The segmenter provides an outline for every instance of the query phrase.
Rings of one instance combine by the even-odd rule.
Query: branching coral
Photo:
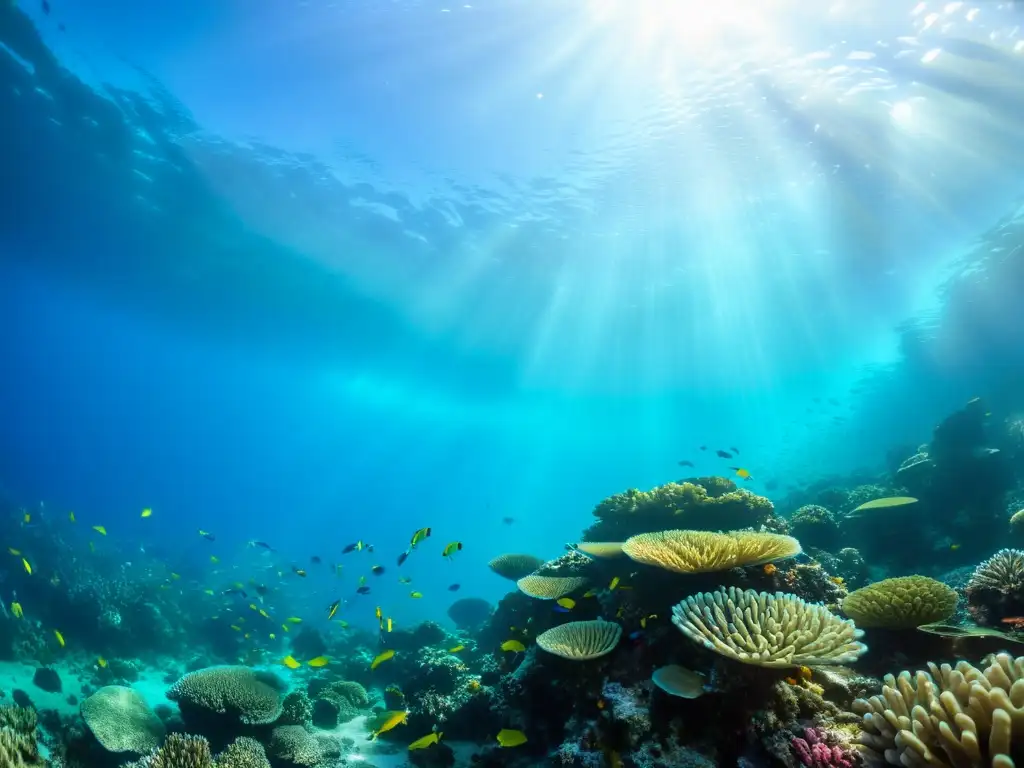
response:
[[[897,678],[886,674],[881,695],[854,701],[854,709],[862,715],[862,732],[859,739],[865,757],[872,763],[914,766],[948,766],[954,768],[1013,768],[1015,755],[1020,758],[1024,728],[1024,657],[1013,658],[1006,653],[988,656],[982,671],[963,660],[955,666],[928,664],[929,671],[918,671],[914,676],[904,670]]]
[[[7,727],[1,727],[0,732],[0,767],[5,768],[43,768],[45,764],[38,751],[36,740],[33,734],[26,733]]]
[[[222,666],[209,668],[186,674],[168,692],[168,697],[181,705],[233,717],[246,724],[262,724],[274,722],[281,713],[283,682],[270,673],[261,673],[247,667],[237,666]]]
[[[670,483],[647,491],[632,489],[605,499],[593,511],[598,520],[583,536],[586,541],[621,541],[633,535],[672,528],[685,528],[697,530],[732,529],[761,526],[771,515],[774,507],[769,500],[745,490],[736,490],[732,482],[724,479],[724,487],[718,483],[721,478],[708,478],[693,482]]]
[[[270,768],[270,764],[266,756],[263,746],[256,740],[246,737],[240,737],[233,742],[217,757],[216,764],[217,768]]]
[[[842,602],[842,611],[862,627],[911,628],[948,619],[955,612],[958,598],[956,591],[937,580],[925,576],[913,575],[882,580],[852,592]]]
[[[852,663],[868,648],[858,640],[863,634],[851,621],[839,618],[822,605],[806,602],[792,595],[761,593],[751,590],[744,591],[731,587],[711,593],[702,593],[689,597],[673,608],[673,623],[690,639],[719,654],[749,664],[767,667],[784,667]]]
[[[1024,550],[1014,549],[1002,549],[978,566],[965,587],[965,593],[970,611],[979,624],[998,624],[1003,618],[1019,616],[1024,609]]]
[[[801,551],[799,542],[792,537],[776,534],[742,531],[719,533],[700,531],[670,530],[638,535],[630,538],[623,545],[623,550],[627,556],[635,561],[679,573],[693,573],[716,572],[740,566],[757,565],[798,555]]]
[[[791,744],[795,756],[802,765],[811,768],[853,768],[857,763],[856,755],[847,747],[827,743],[827,736],[820,728],[805,728],[803,737],[794,737]]]
[[[199,736],[195,736],[172,733],[167,738],[163,745],[148,760],[148,768],[215,768],[209,744],[206,739]]]

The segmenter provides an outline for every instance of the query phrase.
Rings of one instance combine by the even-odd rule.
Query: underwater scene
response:
[[[0,768],[681,768],[1024,767],[1024,6],[1012,0],[259,0],[8,0],[0,5],[0,621]]]

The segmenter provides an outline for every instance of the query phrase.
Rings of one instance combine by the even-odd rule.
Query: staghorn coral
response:
[[[854,702],[854,709],[862,715],[861,750],[869,762],[876,765],[890,764],[912,766],[949,766],[955,768],[1013,768],[1013,755],[1020,756],[1024,703],[1024,657],[1013,658],[1006,653],[987,656],[983,671],[963,660],[955,666],[928,663],[928,671],[901,672],[898,677],[886,674],[881,694]]]
[[[632,560],[678,573],[701,573],[727,570],[733,567],[762,564],[795,556],[801,552],[800,543],[792,537],[776,534],[741,531],[718,533],[699,531],[669,530],[635,536],[623,543],[623,551]]]
[[[852,663],[868,649],[859,639],[863,634],[851,621],[841,619],[819,604],[808,603],[792,595],[761,593],[751,590],[744,591],[732,587],[689,597],[673,608],[673,622],[688,638],[721,655],[749,664],[766,667],[785,667]]]
[[[217,757],[216,764],[217,768],[270,768],[270,764],[266,756],[263,746],[256,740],[246,737],[240,737],[233,742]]]
[[[504,578],[515,581],[533,572],[543,564],[543,560],[532,555],[515,553],[506,553],[498,556],[489,561],[488,565],[493,572]]]
[[[666,484],[647,491],[632,489],[605,499],[596,506],[593,513],[599,520],[584,533],[583,540],[597,542],[622,541],[637,534],[682,527],[695,530],[734,529],[760,526],[772,516],[773,506],[769,500],[743,489],[738,490],[732,481],[722,478],[700,478],[693,481]]]
[[[130,688],[113,685],[103,687],[81,702],[80,713],[86,725],[105,749],[112,752],[131,752],[145,754],[157,748],[164,736],[165,728],[161,720],[155,715],[141,695]]]
[[[603,656],[611,652],[617,645],[621,637],[622,629],[619,624],[598,619],[594,621],[581,621],[571,622],[554,627],[538,635],[536,639],[538,647],[547,652],[571,660],[588,660]]]
[[[874,583],[850,593],[842,602],[842,611],[860,627],[909,628],[946,620],[956,611],[958,597],[956,591],[939,581],[925,576],[914,575],[887,579]]]
[[[148,768],[215,768],[209,744],[204,737],[175,733],[171,733],[163,744],[147,761]]]
[[[557,599],[584,587],[589,583],[588,579],[581,577],[565,577],[543,576],[532,574],[517,581],[517,586],[521,592],[536,599],[551,600]]]
[[[39,754],[36,740],[34,734],[27,733],[7,727],[1,727],[0,732],[0,767],[5,768],[43,768],[46,764]]]
[[[200,670],[186,674],[174,684],[167,694],[170,699],[178,702],[183,711],[187,708],[214,713],[234,718],[245,724],[264,724],[273,722],[280,716],[282,706],[281,693],[284,683],[273,674],[258,672],[245,666],[220,666]]]

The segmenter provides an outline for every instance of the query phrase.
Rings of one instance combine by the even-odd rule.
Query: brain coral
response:
[[[638,534],[673,528],[685,528],[693,530],[724,530],[760,526],[772,515],[773,505],[769,500],[745,490],[736,490],[734,484],[726,480],[724,488],[714,482],[722,478],[708,478],[693,482],[669,483],[645,492],[634,489],[611,496],[597,505],[593,513],[599,520],[584,533],[583,540],[597,542],[618,542]]]
[[[193,709],[230,717],[246,724],[264,724],[274,722],[281,713],[282,705],[281,693],[285,685],[276,675],[260,672],[244,666],[219,666],[199,670],[187,674],[174,684],[168,693],[168,698],[178,702],[184,714],[186,709]]]
[[[164,736],[165,728],[161,720],[155,715],[141,695],[130,688],[116,685],[104,686],[80,703],[80,712],[85,723],[105,749],[112,752],[132,752],[144,754],[157,748]]]
[[[756,565],[800,555],[801,547],[797,540],[788,536],[777,534],[741,531],[726,533],[698,531],[671,530],[638,535],[630,538],[623,545],[623,550],[628,557],[636,561],[679,573],[700,573],[721,571],[740,566]]]
[[[712,651],[744,663],[767,667],[789,667],[805,665],[846,664],[857,660],[868,648],[858,640],[864,634],[850,621],[839,618],[822,605],[808,603],[793,595],[780,593],[770,594],[730,587],[711,593],[702,593],[689,597],[673,608],[673,622],[688,638]]]
[[[256,740],[246,737],[240,737],[228,746],[217,758],[216,762],[217,768],[270,768],[270,764],[266,756],[263,746]]]
[[[842,600],[842,611],[860,627],[911,628],[946,620],[955,612],[958,599],[956,591],[937,580],[924,576],[915,575],[887,579],[868,585],[849,594]]]
[[[881,695],[854,701],[854,709],[862,716],[861,749],[868,762],[876,765],[943,766],[958,768],[1014,768],[1014,757],[1021,758],[1024,711],[1024,657],[1015,658],[1002,653],[987,657],[983,671],[963,660],[955,666],[928,664],[928,671],[918,671],[914,676],[904,670],[897,678],[886,674]]]
[[[611,652],[618,644],[622,630],[618,623],[600,620],[571,622],[554,627],[538,635],[536,639],[537,645],[546,652],[571,660],[588,660],[603,656]]]

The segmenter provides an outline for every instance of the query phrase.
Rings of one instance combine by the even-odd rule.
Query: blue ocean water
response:
[[[297,613],[319,610],[340,595],[353,621],[373,625],[372,605],[383,602],[401,625],[436,617],[458,596],[498,599],[509,587],[484,565],[500,551],[522,549],[553,558],[589,524],[595,503],[628,487],[648,488],[680,476],[678,461],[693,460],[697,475],[732,472],[712,450],[735,447],[759,494],[879,465],[890,447],[923,442],[941,416],[978,393],[1016,408],[1024,366],[1020,229],[1024,87],[1020,9],[1012,2],[721,3],[625,2],[277,2],[87,3],[16,3],[0,11],[0,140],[5,198],[0,211],[0,482],[13,501],[46,503],[36,514],[106,527],[102,545],[130,561],[141,548],[200,579],[210,554],[243,568],[305,568],[310,575],[289,593]],[[452,562],[417,551],[400,572],[394,561],[422,526],[432,526],[434,542],[463,542]],[[356,578],[377,561],[388,569],[365,600],[355,594]],[[411,601],[397,573],[408,571],[425,598]],[[375,552],[340,555],[344,544],[372,542]],[[246,545],[256,539],[274,546],[268,555]]]

